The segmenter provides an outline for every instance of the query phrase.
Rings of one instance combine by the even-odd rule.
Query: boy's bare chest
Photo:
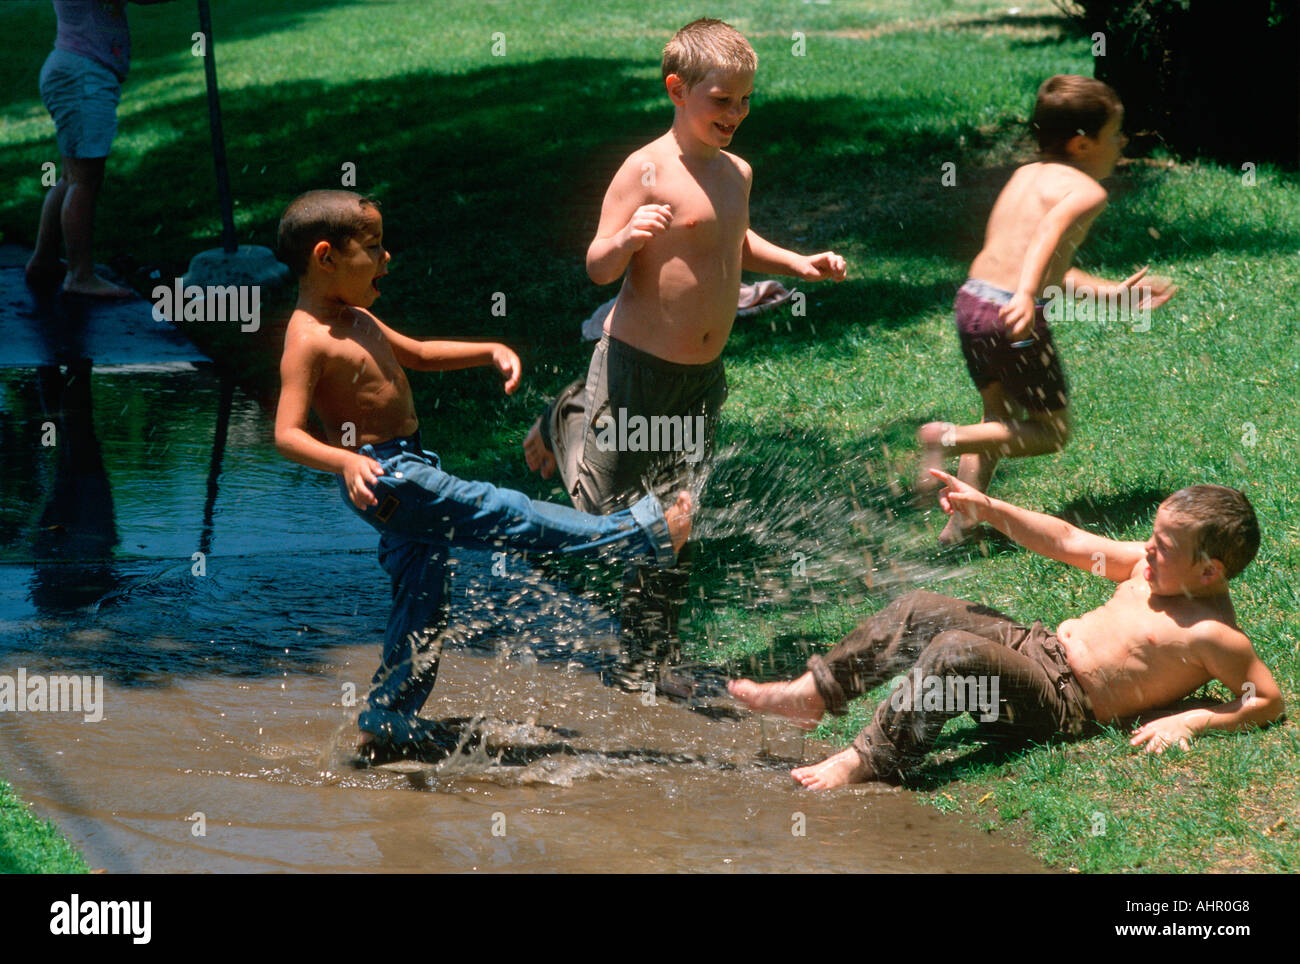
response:
[[[748,227],[748,200],[743,179],[736,175],[696,179],[683,171],[662,185],[662,202],[672,206],[673,219],[670,228],[674,244],[691,248],[716,249],[720,246],[739,248]]]
[[[1184,660],[1191,641],[1191,627],[1211,615],[1204,606],[1192,600],[1154,595],[1145,581],[1134,579],[1120,585],[1112,598],[1103,609],[1117,640],[1121,640],[1130,651],[1142,652],[1149,663]]]
[[[407,384],[404,370],[396,360],[388,343],[376,327],[363,321],[348,330],[345,338],[331,337],[321,374],[320,387],[332,392],[370,393],[392,385],[400,391]]]

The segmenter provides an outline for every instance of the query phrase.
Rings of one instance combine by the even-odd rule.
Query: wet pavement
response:
[[[821,871],[1034,872],[1044,868],[1021,851],[917,803],[906,792],[876,787],[811,794],[788,778],[791,760],[818,760],[827,748],[804,743],[791,729],[737,711],[722,699],[695,707],[603,686],[594,667],[607,658],[615,628],[612,599],[583,597],[518,557],[494,573],[489,553],[459,552],[453,575],[453,620],[462,631],[447,653],[426,716],[474,720],[479,746],[441,765],[401,764],[359,772],[343,761],[356,738],[356,708],[377,662],[390,589],[374,555],[376,535],[342,505],[332,478],[286,462],[273,449],[270,423],[257,404],[207,371],[129,374],[0,370],[0,674],[80,674],[104,677],[102,719],[88,723],[79,712],[0,712],[0,772],[42,815],[54,818],[92,866],[115,871]]]

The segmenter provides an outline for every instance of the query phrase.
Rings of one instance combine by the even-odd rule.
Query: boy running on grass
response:
[[[1216,485],[1196,485],[1171,494],[1157,509],[1151,538],[1144,543],[1116,541],[1088,533],[1061,520],[993,499],[948,474],[931,470],[947,487],[939,494],[943,511],[989,524],[1034,552],[1118,582],[1108,603],[1049,632],[1037,621],[1029,628],[987,607],[926,592],[910,592],[861,624],[825,657],[813,655],[806,674],[791,682],[759,684],[743,679],[728,684],[733,696],[755,710],[784,715],[811,729],[825,712],[843,716],[848,700],[906,673],[850,747],[817,764],[791,771],[801,785],[815,790],[871,780],[903,782],[915,771],[950,717],[975,708],[974,687],[993,699],[978,705],[1027,740],[1045,741],[1057,735],[1079,737],[1095,722],[1118,721],[1173,704],[1216,678],[1239,698],[1214,708],[1198,708],[1157,716],[1134,731],[1130,744],[1158,753],[1176,744],[1187,750],[1192,737],[1209,729],[1234,731],[1277,720],[1285,710],[1279,687],[1237,624],[1227,582],[1253,559],[1260,541],[1254,509],[1240,491]]]
[[[742,270],[788,275],[807,280],[844,280],[845,260],[830,251],[804,257],[763,240],[749,226],[750,165],[725,150],[748,111],[758,57],[743,36],[722,21],[702,18],[680,29],[663,49],[662,74],[675,114],[670,131],[626,158],[606,192],[597,233],[587,252],[587,272],[598,285],[624,280],[585,378],[565,388],[533,426],[524,443],[527,465],[547,479],[557,470],[576,507],[605,514],[627,505],[639,492],[673,490],[691,482],[701,485],[711,460],[717,421],[727,390],[721,355],[734,321]],[[677,614],[687,590],[689,545],[674,570],[634,568],[625,575],[622,617],[623,665],[620,682],[634,687],[653,672],[656,662],[674,656]]]
[[[976,258],[955,302],[957,328],[968,371],[983,401],[983,422],[962,427],[940,422],[928,422],[917,431],[922,454],[918,488],[927,493],[935,488],[928,469],[941,467],[947,455],[960,454],[959,479],[985,491],[999,459],[1058,452],[1071,436],[1067,385],[1045,315],[1045,291],[1053,287],[1090,295],[1104,305],[1126,297],[1134,314],[1164,304],[1177,291],[1165,277],[1146,277],[1146,267],[1121,282],[1106,281],[1070,266],[1077,248],[1107,203],[1107,192],[1098,182],[1110,175],[1127,140],[1121,132],[1123,107],[1114,91],[1104,83],[1083,76],[1057,75],[1045,81],[1038,91],[1033,123],[1043,160],[1020,167],[1001,192],[990,215],[983,249]],[[955,514],[940,534],[940,543],[953,544],[966,540],[970,531]]]
[[[624,562],[645,559],[670,565],[690,532],[690,496],[683,491],[665,515],[656,497],[648,494],[625,511],[601,517],[526,498],[522,493],[459,479],[441,470],[438,455],[423,448],[405,368],[436,372],[492,364],[506,377],[505,391],[513,393],[519,382],[520,362],[504,344],[413,340],[385,326],[370,310],[391,257],[382,244],[382,219],[374,201],[346,191],[312,191],[292,201],[281,219],[278,242],[280,256],[299,277],[299,298],[286,330],[275,433],[277,449],[288,459],[336,475],[345,502],[380,532],[379,562],[392,579],[393,605],[384,639],[383,658],[358,723],[365,736],[356,761],[360,765],[428,753],[430,743],[445,751],[456,746],[443,727],[416,717],[433,688],[448,618],[445,568],[451,546],[515,549],[597,555]],[[317,439],[306,430],[310,410],[320,417],[328,443]]]

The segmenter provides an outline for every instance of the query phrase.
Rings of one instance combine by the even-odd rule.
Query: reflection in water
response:
[[[32,539],[33,566],[31,599],[40,612],[53,614],[89,606],[115,586],[116,579],[110,559],[117,539],[112,496],[100,448],[94,432],[90,360],[83,358],[68,365],[64,374],[57,366],[43,366],[37,371],[42,416],[41,442],[55,441],[54,483]]]

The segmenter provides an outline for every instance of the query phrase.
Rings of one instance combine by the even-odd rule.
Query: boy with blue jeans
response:
[[[92,242],[96,203],[116,127],[116,110],[130,61],[130,37],[124,0],[52,0],[59,26],[54,47],[40,73],[41,98],[54,120],[63,174],[45,197],[35,250],[26,267],[26,279],[34,288],[54,287],[62,280],[65,292],[96,297],[119,298],[131,296],[132,292],[95,275]],[[67,247],[67,272],[65,276],[58,257],[61,244]],[[168,0],[131,0],[137,3],[160,3]]]
[[[446,567],[450,547],[499,548],[592,555],[624,562],[643,560],[671,566],[690,529],[690,498],[683,491],[666,514],[653,494],[608,517],[589,515],[482,482],[466,482],[443,471],[437,454],[424,450],[404,369],[447,370],[492,364],[506,377],[507,394],[518,386],[520,364],[514,352],[501,344],[412,340],[388,328],[366,309],[377,299],[390,256],[382,245],[382,220],[374,202],[347,191],[313,191],[299,197],[284,211],[279,230],[279,255],[299,277],[299,300],[286,330],[275,437],[278,450],[293,461],[337,475],[342,496],[352,509],[380,532],[379,560],[392,581],[393,605],[384,640],[383,659],[358,722],[365,736],[357,761],[363,765],[423,752],[431,740],[449,749],[444,730],[416,716],[434,686],[447,616]],[[306,429],[309,411],[315,411],[325,428],[328,444],[313,437]]]

